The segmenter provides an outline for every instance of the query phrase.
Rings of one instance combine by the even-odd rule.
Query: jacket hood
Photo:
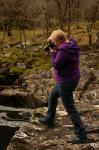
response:
[[[63,49],[67,51],[69,53],[73,53],[74,54],[78,52],[79,52],[80,48],[75,41],[71,40],[73,41],[70,40],[69,42],[66,42],[60,46],[59,47],[58,49]]]

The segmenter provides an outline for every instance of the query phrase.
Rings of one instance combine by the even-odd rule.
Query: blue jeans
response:
[[[55,84],[51,91],[49,95],[48,102],[48,110],[47,117],[53,121],[55,117],[56,109],[58,102],[58,98],[61,97],[62,102],[65,108],[68,113],[68,115],[69,115],[74,126],[75,132],[77,134],[80,136],[85,135],[85,131],[84,126],[80,118],[79,114],[76,109],[74,105],[73,94],[73,92],[78,84],[78,81],[71,81],[67,82],[58,84]]]

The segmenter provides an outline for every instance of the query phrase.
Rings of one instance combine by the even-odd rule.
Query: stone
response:
[[[28,91],[18,88],[12,89],[12,88],[10,89],[5,89],[0,91],[0,105],[11,106],[15,107],[28,108],[33,108],[47,106],[47,101],[44,100],[46,99],[41,98],[38,96],[34,96],[34,94]],[[8,102],[9,99],[9,104]]]
[[[26,64],[24,63],[17,63],[17,67],[22,69],[26,69]]]
[[[57,111],[57,115],[61,117],[67,116],[69,114],[65,111],[59,110],[61,111]]]
[[[97,36],[96,45],[99,46],[99,32],[97,32],[96,35]]]
[[[99,96],[99,92],[98,87],[99,83],[98,74],[98,70],[93,66],[91,66],[93,61],[90,57],[94,57],[94,60],[96,60],[92,53],[89,56],[89,51],[85,53],[87,54],[81,54],[81,78],[79,84],[74,93],[74,99],[76,103],[75,104],[77,108],[78,109],[83,122],[84,122],[88,138],[88,142],[85,144],[78,144],[80,145],[68,143],[68,141],[72,140],[74,132],[73,124],[72,123],[67,113],[63,108],[62,102],[59,100],[56,117],[55,120],[55,128],[51,129],[45,126],[40,124],[38,121],[38,119],[47,113],[47,107],[38,108],[36,107],[34,111],[32,113],[29,121],[22,124],[19,130],[16,132],[8,146],[7,150],[16,150],[14,149],[23,150],[67,150],[98,150],[99,148],[99,127],[98,114]],[[55,82],[50,76],[50,75],[51,74],[47,75],[47,72],[43,71],[44,72],[38,72],[37,74],[25,75],[24,77],[23,84],[25,83],[24,89],[29,93],[35,95],[33,96],[37,98],[36,103],[37,101],[36,105],[37,107],[39,102],[38,100],[39,98],[40,102],[44,100],[47,102],[48,95],[51,89]],[[88,79],[90,75],[90,71],[93,71],[96,77],[95,81],[92,82],[84,92],[80,100],[77,100],[79,96],[80,91],[82,90],[84,85]],[[6,117],[4,112],[4,117]],[[89,68],[91,67],[92,69]],[[20,136],[15,136],[18,135]]]

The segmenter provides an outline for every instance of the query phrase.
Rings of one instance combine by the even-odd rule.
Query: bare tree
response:
[[[58,15],[60,27],[63,31],[64,30],[64,26],[66,14],[67,12],[68,4],[69,0],[55,0],[58,10]]]
[[[44,9],[43,7],[44,12],[44,16],[45,20],[44,18],[45,22],[44,20],[45,24],[45,33],[46,37],[48,37],[50,33],[50,0],[45,0],[46,3]]]
[[[51,0],[13,0],[4,0],[0,1],[0,30],[4,32],[3,36],[1,40],[3,42],[6,36],[6,35],[11,36],[13,28],[19,30],[20,36],[20,41],[25,43],[25,48],[27,42],[25,29],[32,29],[34,34],[34,39],[36,39],[36,34],[35,30],[39,28],[43,30],[47,38],[49,36],[50,32],[53,28],[59,27],[63,30],[65,31],[66,30],[65,25],[67,25],[67,29],[69,36],[71,33],[71,27],[72,23],[76,22],[77,24],[77,29],[79,24],[79,22],[82,20],[84,24],[86,21],[86,27],[89,39],[89,42],[91,46],[92,36],[92,31],[95,26],[96,20],[99,19],[99,16],[97,12],[99,12],[98,8],[99,0]]]
[[[93,46],[92,38],[94,25],[96,21],[96,17],[98,8],[99,1],[95,0],[96,1],[92,1],[90,7],[86,8],[85,13],[85,22],[88,36],[89,41],[89,45],[92,49],[93,51],[93,47],[92,44]]]
[[[69,0],[68,3],[68,35],[72,34],[70,33],[71,31],[71,12],[74,1],[75,0]]]
[[[80,5],[80,0],[76,0],[76,17],[77,29],[79,29],[79,20],[80,16],[79,18],[80,14],[80,9],[79,11],[80,7],[79,9]]]

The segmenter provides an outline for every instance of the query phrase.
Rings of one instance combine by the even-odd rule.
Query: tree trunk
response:
[[[21,48],[23,48],[22,41],[22,32],[20,28],[20,40]]]
[[[6,37],[6,33],[5,26],[3,26],[3,30],[4,34],[2,40],[1,39],[0,43],[1,45],[4,41]]]
[[[77,24],[77,29],[79,29],[79,0],[77,0],[77,9],[76,7],[77,11],[77,17],[76,24],[77,22],[76,26]]]
[[[70,4],[71,6],[71,1],[69,0],[68,5],[68,10],[69,8],[68,13],[68,35],[72,34],[70,33],[71,31],[71,11]]]
[[[60,29],[63,30],[64,30],[64,20],[61,16],[60,23]]]
[[[27,47],[26,36],[25,30],[23,29],[24,42],[24,51],[26,52],[27,51]]]
[[[7,35],[9,36],[13,35],[11,33],[12,26],[12,23],[10,21],[7,26]]]

